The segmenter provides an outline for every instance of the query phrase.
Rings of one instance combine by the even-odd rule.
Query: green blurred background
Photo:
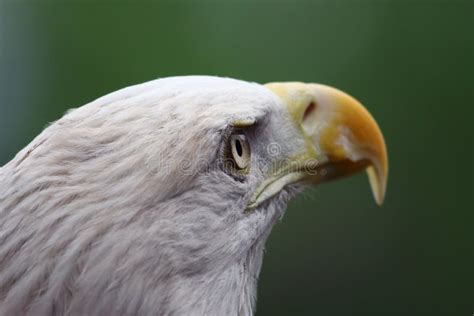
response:
[[[292,203],[283,221],[276,226],[269,242],[259,285],[257,315],[470,315],[474,314],[473,209],[473,149],[474,1],[377,1],[373,0],[259,1],[170,1],[165,2],[11,1],[0,0],[0,166],[8,161],[50,122],[59,118],[68,108],[77,107],[116,89],[160,77],[191,74],[228,76],[258,82],[297,80],[330,84],[349,92],[363,102],[378,121],[386,137],[391,167],[386,203],[380,209],[374,204],[364,175],[314,188]]]

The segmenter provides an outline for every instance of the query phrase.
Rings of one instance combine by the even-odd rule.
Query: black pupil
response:
[[[235,143],[236,150],[239,157],[242,157],[243,151],[242,145],[240,140],[236,140]]]

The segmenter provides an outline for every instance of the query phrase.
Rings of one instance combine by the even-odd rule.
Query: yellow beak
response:
[[[386,147],[383,136],[376,122],[367,110],[356,100],[344,92],[328,86],[317,84],[308,84],[293,82],[286,83],[270,83],[265,86],[276,94],[287,107],[295,126],[301,133],[306,143],[306,153],[299,156],[301,160],[316,160],[318,164],[317,172],[308,172],[305,180],[317,183],[349,175],[355,172],[366,169],[373,194],[376,201],[379,205],[383,203],[388,175],[388,163]],[[306,161],[300,161],[302,165]]]

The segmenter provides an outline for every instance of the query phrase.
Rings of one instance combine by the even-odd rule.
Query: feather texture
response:
[[[0,169],[0,315],[250,315],[254,309],[256,282],[261,267],[264,244],[273,224],[281,217],[287,200],[294,194],[291,188],[284,190],[263,208],[250,214],[244,214],[245,204],[261,176],[258,172],[250,174],[244,183],[236,181],[216,166],[215,161],[224,131],[232,121],[249,118],[263,120],[277,119],[282,109],[275,96],[262,86],[231,79],[208,77],[176,77],[158,80],[120,90],[70,112],[48,127],[10,162]]]

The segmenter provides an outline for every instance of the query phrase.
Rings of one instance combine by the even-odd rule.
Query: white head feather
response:
[[[0,315],[250,315],[253,309],[257,279],[261,264],[264,244],[273,224],[282,214],[286,202],[296,189],[289,187],[260,208],[250,213],[244,212],[247,203],[271,161],[265,154],[266,145],[272,142],[302,146],[295,140],[284,142],[292,137],[291,125],[283,119],[285,110],[278,98],[263,86],[231,79],[195,76],[162,79],[120,90],[70,112],[47,128],[0,171]],[[234,121],[258,121],[257,129],[252,132],[252,164],[257,166],[242,182],[227,173],[218,164],[223,138]],[[284,155],[288,149],[283,147],[280,154]]]

